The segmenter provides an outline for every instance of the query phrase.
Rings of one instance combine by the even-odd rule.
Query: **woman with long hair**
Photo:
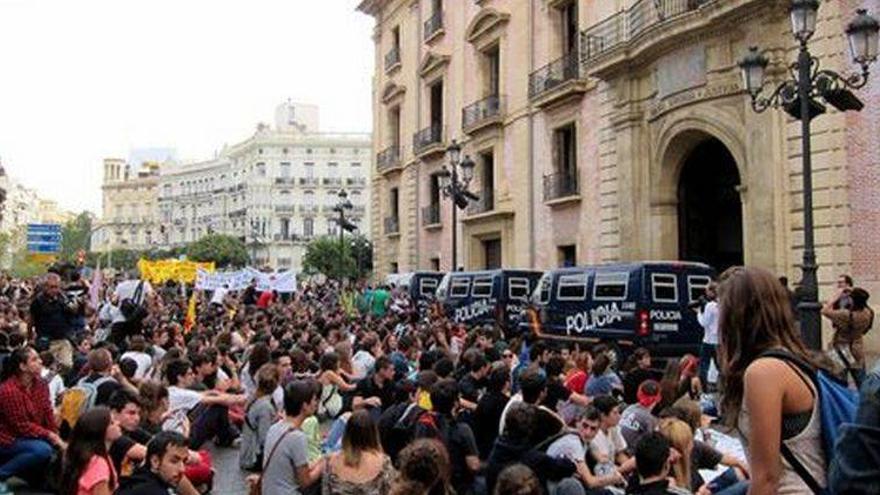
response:
[[[110,445],[121,436],[120,426],[112,417],[110,409],[102,406],[88,410],[81,415],[73,429],[64,458],[61,482],[61,495],[110,495],[117,488],[118,478],[109,455]]]
[[[348,383],[343,377],[340,371],[339,355],[335,352],[329,352],[322,355],[320,359],[320,372],[318,380],[322,387],[319,402],[318,415],[320,419],[329,420],[335,419],[342,412],[343,406],[343,399],[340,392],[352,392],[356,387],[356,385]]]
[[[699,398],[700,392],[700,385],[698,375],[698,361],[695,356],[687,354],[679,360],[673,359],[669,360],[663,375],[660,381],[661,397],[661,401],[657,407],[656,411],[661,411],[674,405],[679,399],[686,397],[693,399]]]
[[[274,364],[266,363],[256,373],[257,387],[256,393],[245,405],[243,427],[241,433],[241,445],[239,459],[241,468],[248,471],[258,471],[262,470],[263,449],[268,431],[277,418],[277,412],[273,399],[273,393],[278,386],[279,380],[278,368]]]
[[[698,483],[696,488],[693,487],[692,478],[693,474],[692,469],[692,456],[694,445],[693,432],[688,424],[681,420],[674,418],[666,418],[661,420],[658,426],[658,431],[669,440],[672,447],[680,454],[672,464],[672,474],[678,487],[690,490],[697,490],[702,483]]]
[[[390,459],[382,451],[376,422],[368,411],[362,409],[352,413],[347,422],[342,440],[342,450],[327,458],[323,472],[322,495],[348,495],[386,493],[390,490],[394,474],[394,469]]]
[[[796,363],[815,369],[820,365],[807,350],[796,327],[787,292],[774,275],[760,268],[734,266],[721,276],[718,289],[720,346],[719,357],[721,368],[722,413],[728,423],[740,431],[751,468],[751,483],[748,494],[799,494],[811,492],[810,484],[826,487],[826,454],[823,449],[817,391],[812,381]],[[806,471],[812,480],[803,479],[781,453],[783,446]],[[776,356],[765,356],[772,351]]]
[[[439,440],[433,439],[420,439],[413,442],[401,451],[399,459],[400,468],[398,477],[395,481],[390,491],[391,495],[449,495],[454,493],[451,483],[451,464],[447,450]]]

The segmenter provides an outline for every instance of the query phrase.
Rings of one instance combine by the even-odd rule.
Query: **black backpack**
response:
[[[399,404],[390,409],[380,418],[379,425],[382,446],[385,452],[395,462],[399,454],[415,437],[416,426],[423,414],[427,412],[416,404]]]

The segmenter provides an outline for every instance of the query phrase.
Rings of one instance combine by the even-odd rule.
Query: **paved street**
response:
[[[230,448],[217,448],[211,443],[206,447],[210,452],[213,458],[214,464],[215,474],[213,494],[220,495],[239,495],[247,493],[247,486],[245,480],[245,473],[240,470],[238,462],[238,449]]]

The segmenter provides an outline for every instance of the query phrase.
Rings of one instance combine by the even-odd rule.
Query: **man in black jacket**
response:
[[[48,273],[44,280],[42,289],[33,300],[30,306],[30,318],[38,339],[48,343],[49,350],[65,370],[71,369],[73,365],[73,347],[71,343],[74,328],[73,322],[80,310],[80,303],[74,300],[69,300],[61,290],[61,277],[55,273]]]
[[[185,463],[188,456],[187,439],[178,433],[164,430],[152,438],[147,447],[147,456],[145,464],[136,470],[132,475],[121,480],[117,495],[173,495],[178,493],[177,488],[184,476]]]

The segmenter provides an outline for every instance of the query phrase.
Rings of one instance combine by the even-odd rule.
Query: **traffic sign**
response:
[[[62,226],[59,224],[28,224],[27,229],[27,248],[30,253],[43,253],[47,254],[60,252],[62,237]]]

